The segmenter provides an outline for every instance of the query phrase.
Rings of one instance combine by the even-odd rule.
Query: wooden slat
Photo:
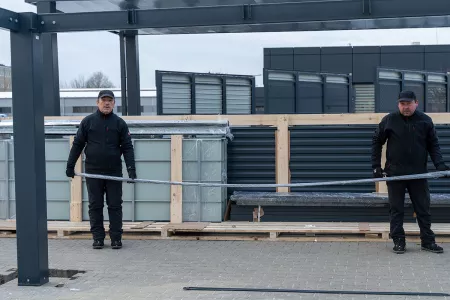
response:
[[[286,115],[283,115],[278,118],[277,122],[276,141],[276,184],[289,184],[289,139],[288,120]],[[289,187],[277,187],[277,192],[289,192]]]
[[[171,135],[171,181],[182,182],[182,143],[183,139],[182,135]],[[170,221],[172,223],[182,223],[182,185],[171,185],[171,199],[170,214],[171,212]]]
[[[73,178],[71,178],[70,193],[71,191],[70,204],[70,221],[75,222],[82,222],[82,179],[80,176],[76,176]],[[82,159],[80,155],[75,165],[75,172],[80,173],[82,172]],[[74,136],[70,136],[70,147],[71,149],[73,144]]]

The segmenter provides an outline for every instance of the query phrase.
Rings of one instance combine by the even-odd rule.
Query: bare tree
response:
[[[112,88],[115,86],[114,85],[110,80],[104,73],[100,72],[96,72],[89,76],[86,80],[83,75],[81,75],[77,78],[71,81],[70,86],[73,88]]]
[[[81,75],[77,78],[72,80],[70,84],[71,87],[74,88],[86,88],[86,81],[83,75]]]
[[[106,75],[101,72],[96,72],[90,76],[86,82],[86,87],[89,88],[111,88],[115,86],[113,84]]]

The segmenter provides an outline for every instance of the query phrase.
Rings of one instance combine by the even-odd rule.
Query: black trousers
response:
[[[109,229],[110,237],[113,241],[121,238],[123,232],[122,227],[122,182],[102,179],[86,178],[87,188],[89,200],[89,212],[91,231],[94,239],[104,239],[105,235],[103,211],[104,203],[104,196],[106,193],[106,202],[108,207],[109,221]]]
[[[392,239],[405,238],[405,232],[403,227],[404,215],[405,190],[407,189],[415,212],[420,230],[420,235],[422,243],[430,243],[435,242],[435,237],[434,233],[431,229],[430,197],[428,182],[426,179],[419,179],[417,180],[395,181],[387,182],[388,193],[390,208],[390,234]]]

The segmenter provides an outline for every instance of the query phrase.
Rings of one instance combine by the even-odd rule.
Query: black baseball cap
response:
[[[399,103],[401,101],[407,101],[409,102],[417,100],[415,93],[412,91],[403,91],[399,93],[398,99]]]
[[[110,98],[115,99],[114,93],[110,90],[101,90],[98,95],[98,97],[99,99],[103,97],[112,97]]]

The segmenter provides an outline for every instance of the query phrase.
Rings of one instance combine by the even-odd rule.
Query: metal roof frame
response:
[[[114,0],[54,0],[25,0],[36,5],[38,13],[18,13],[0,8],[0,28],[11,32],[11,47],[13,102],[16,207],[17,217],[18,285],[39,286],[49,281],[48,252],[44,126],[44,114],[58,113],[59,98],[56,36],[57,32],[91,31],[98,30],[119,32],[121,41],[122,89],[126,85],[130,101],[129,114],[139,114],[139,68],[137,34],[181,34],[296,31],[350,30],[363,29],[448,27],[450,23],[450,7],[447,0],[288,0],[231,0],[224,6],[222,0],[197,0],[198,7],[186,0],[161,1],[153,0],[128,1]],[[90,3],[97,10],[71,11],[63,6],[71,3],[83,7]],[[167,3],[173,3],[173,7],[164,7]]]

